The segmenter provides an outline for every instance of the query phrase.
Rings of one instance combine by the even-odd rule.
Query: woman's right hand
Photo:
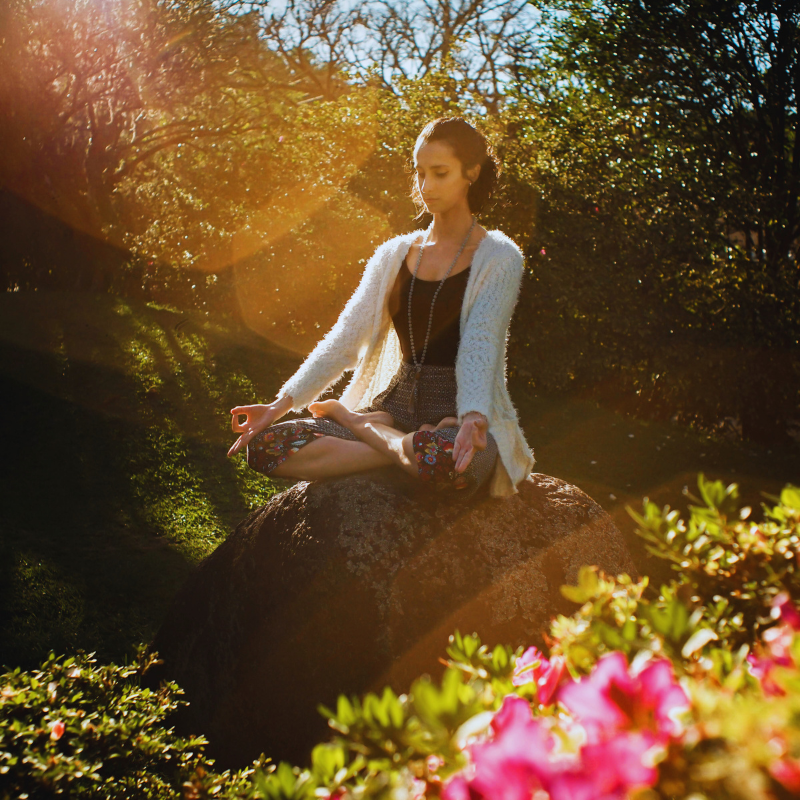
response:
[[[231,425],[233,432],[241,434],[226,454],[231,457],[247,446],[251,439],[271,425],[292,407],[292,400],[289,396],[270,404],[261,404],[245,406],[238,406],[231,409],[232,418]],[[238,420],[241,415],[247,417],[243,423]]]

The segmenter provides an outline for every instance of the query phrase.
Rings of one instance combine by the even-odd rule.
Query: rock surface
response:
[[[201,564],[180,591],[151,646],[165,661],[150,680],[173,679],[184,688],[191,705],[174,721],[179,730],[206,734],[219,767],[242,767],[263,752],[274,758],[306,764],[311,747],[328,733],[317,704],[334,705],[339,693],[357,694],[389,684],[402,693],[419,674],[439,675],[448,637],[456,629],[477,633],[490,645],[502,642],[514,645],[539,643],[551,617],[575,607],[560,596],[559,586],[575,581],[580,566],[593,563],[610,574],[635,571],[623,538],[607,514],[586,494],[561,480],[541,474],[530,475],[512,499],[476,498],[466,507],[420,494],[417,485],[390,468],[340,479],[295,485],[246,518],[223,544]]]

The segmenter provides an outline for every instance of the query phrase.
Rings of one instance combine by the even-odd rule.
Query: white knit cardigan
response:
[[[490,231],[479,244],[474,255],[460,314],[460,342],[456,360],[457,408],[459,424],[468,412],[481,412],[488,420],[488,429],[498,443],[499,459],[490,481],[490,495],[507,496],[517,492],[516,486],[530,473],[535,462],[521,429],[506,386],[506,346],[510,321],[518,296],[523,270],[523,257],[517,245],[501,231]],[[392,238],[379,246],[366,265],[359,285],[334,325],[280,390],[277,398],[292,396],[294,412],[302,409],[315,400],[348,370],[355,370],[340,400],[350,410],[370,405],[374,397],[384,389],[398,369],[402,358],[400,344],[388,310],[388,297],[412,244],[424,232],[415,231]]]

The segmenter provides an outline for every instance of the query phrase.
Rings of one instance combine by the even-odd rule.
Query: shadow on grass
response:
[[[225,458],[231,442],[229,407],[270,398],[298,364],[297,357],[268,344],[245,329],[211,325],[204,316],[138,304],[108,295],[33,292],[0,295],[0,436],[5,449],[0,478],[0,666],[33,668],[50,652],[96,651],[102,661],[123,661],[155,633],[172,598],[196,563],[215,549],[245,515],[287,484],[250,472],[242,457]],[[759,509],[762,491],[777,493],[788,482],[800,483],[798,448],[775,451],[744,442],[710,438],[677,426],[628,418],[589,399],[537,397],[526,385],[511,383],[511,390],[537,461],[535,469],[577,485],[609,511],[627,540],[639,570],[657,585],[669,578],[668,565],[648,555],[624,506],[640,509],[643,497],[684,510],[688,504],[682,488],[695,489],[697,472],[741,485],[743,503]]]
[[[0,432],[5,448],[2,470],[3,501],[0,516],[0,665],[33,667],[50,651],[96,650],[101,659],[121,661],[133,654],[136,643],[150,640],[174,594],[194,565],[211,552],[246,514],[282,486],[248,470],[241,457],[228,460],[230,405],[269,397],[297,360],[267,347],[244,331],[233,333],[210,326],[203,318],[130,304],[108,296],[33,294],[0,297],[0,387],[3,409]]]
[[[641,512],[644,498],[648,498],[660,507],[666,505],[681,510],[686,516],[691,502],[684,490],[697,497],[697,475],[702,472],[707,478],[739,485],[741,502],[754,508],[753,519],[761,519],[760,507],[765,493],[775,495],[788,483],[800,484],[800,449],[795,445],[771,448],[723,435],[709,436],[676,424],[638,419],[605,407],[591,398],[537,396],[521,384],[512,381],[510,386],[529,442],[534,447],[537,460],[535,470],[559,477],[580,487],[608,512],[625,537],[640,573],[649,576],[651,585],[658,586],[669,579],[672,573],[668,564],[648,553],[626,508]]]

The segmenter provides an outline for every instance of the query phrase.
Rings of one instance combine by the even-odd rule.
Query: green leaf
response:
[[[312,752],[312,768],[320,783],[328,783],[333,782],[335,775],[345,766],[346,758],[343,745],[339,743],[325,743],[315,746]]]
[[[780,499],[781,504],[795,511],[800,511],[800,488],[788,484],[781,492]]]

